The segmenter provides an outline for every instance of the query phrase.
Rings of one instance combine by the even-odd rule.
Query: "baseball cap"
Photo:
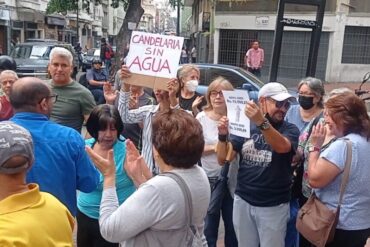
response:
[[[31,134],[27,130],[20,126],[10,121],[4,121],[0,123],[0,173],[9,174],[15,174],[28,169],[32,164],[34,160],[33,147],[33,143]],[[28,162],[22,165],[15,167],[4,167],[4,163],[14,156],[22,156],[28,159]]]
[[[259,90],[258,97],[258,98],[265,97],[269,97],[277,101],[283,101],[287,99],[295,100],[294,99],[296,98],[290,94],[289,93],[285,86],[280,83],[276,82],[271,82],[266,84]]]

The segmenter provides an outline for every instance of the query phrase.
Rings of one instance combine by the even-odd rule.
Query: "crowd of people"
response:
[[[331,247],[364,247],[370,235],[370,175],[368,167],[368,154],[370,150],[370,120],[364,102],[348,89],[336,90],[326,95],[323,82],[316,78],[304,78],[297,85],[297,100],[281,83],[269,82],[260,89],[257,102],[248,101],[242,111],[250,120],[250,138],[245,138],[230,134],[226,103],[223,92],[234,90],[231,82],[222,77],[214,78],[209,84],[206,95],[201,95],[196,92],[200,76],[199,68],[191,64],[182,65],[176,78],[167,81],[166,90],[154,89],[152,95],[139,86],[126,83],[132,72],[125,65],[119,70],[112,85],[101,67],[102,60],[93,61],[94,70],[86,76],[88,85],[82,85],[71,78],[73,69],[72,54],[64,48],[56,47],[50,53],[49,71],[52,79],[45,81],[30,77],[19,79],[11,66],[1,67],[0,80],[3,95],[0,99],[0,246],[73,246],[72,232],[77,229],[77,246],[205,246],[216,247],[219,239],[218,229],[222,217],[224,225],[224,246],[229,247],[245,246],[256,247],[283,247],[314,246],[296,230],[297,212],[313,194],[334,211],[338,205],[341,184],[349,146],[352,151],[348,184],[345,189],[333,241],[325,245]],[[263,63],[263,52],[255,41],[246,58],[246,63],[257,75]],[[216,194],[222,173],[227,168],[227,183],[221,197]],[[81,136],[82,124],[86,124],[87,136]]]

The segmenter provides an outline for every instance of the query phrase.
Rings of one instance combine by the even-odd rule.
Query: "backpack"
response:
[[[114,57],[114,53],[112,49],[108,44],[105,48],[105,54],[104,52],[105,58],[106,59],[110,59]]]

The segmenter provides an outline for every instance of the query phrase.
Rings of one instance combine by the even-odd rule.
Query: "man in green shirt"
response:
[[[83,122],[88,118],[90,113],[95,106],[95,102],[93,96],[89,90],[72,79],[71,75],[73,71],[73,56],[67,49],[60,47],[54,47],[50,54],[50,60],[48,69],[52,79],[49,82],[53,92],[58,95],[58,101],[54,104],[50,118],[53,121],[58,123],[75,129],[79,132],[81,132]]]

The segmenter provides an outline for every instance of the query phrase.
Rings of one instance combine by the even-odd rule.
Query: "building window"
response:
[[[353,64],[370,64],[370,27],[350,26],[346,26],[345,31],[343,44],[342,59],[342,63]]]

